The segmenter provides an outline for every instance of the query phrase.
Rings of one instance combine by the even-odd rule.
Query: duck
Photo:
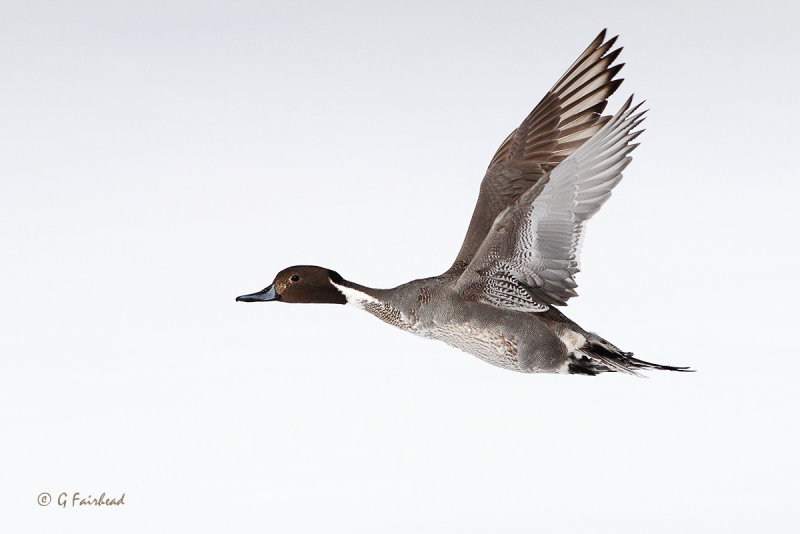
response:
[[[468,230],[453,265],[441,275],[414,280],[390,289],[375,289],[347,280],[334,270],[312,265],[296,265],[281,270],[264,290],[235,297],[242,302],[322,303],[354,306],[395,327],[423,337],[442,341],[503,369],[524,373],[555,373],[585,375],[616,372],[638,375],[640,370],[686,371],[690,368],[645,362],[575,323],[557,309],[577,294],[575,281],[586,224],[610,196],[630,161],[645,113],[631,96],[614,115],[603,115],[609,98],[624,81],[617,76],[624,64],[616,62],[622,48],[614,48],[617,36],[607,39],[605,29],[585,49],[517,128],[500,144],[485,173]]]

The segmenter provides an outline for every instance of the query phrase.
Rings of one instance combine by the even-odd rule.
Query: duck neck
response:
[[[382,290],[367,287],[347,280],[337,275],[335,276],[331,275],[331,282],[337,290],[339,290],[345,297],[348,305],[353,305],[360,308],[364,308],[367,304],[379,302],[379,295]]]

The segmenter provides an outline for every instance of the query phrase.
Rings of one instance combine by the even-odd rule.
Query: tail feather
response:
[[[663,365],[649,362],[635,358],[631,352],[625,352],[599,336],[590,332],[586,343],[574,352],[572,363],[571,361],[568,369],[570,373],[579,374],[595,375],[604,372],[621,372],[641,376],[636,370],[662,370],[684,372],[694,372],[689,367]]]

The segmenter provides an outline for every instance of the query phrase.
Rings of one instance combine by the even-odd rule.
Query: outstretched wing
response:
[[[515,131],[503,142],[492,159],[481,185],[478,200],[465,239],[456,260],[448,272],[462,272],[486,236],[497,215],[505,208],[600,129],[609,117],[601,115],[607,103],[607,99],[621,83],[623,79],[614,79],[624,64],[612,65],[622,48],[609,52],[617,37],[605,41],[604,29],[566,72]]]
[[[565,305],[569,297],[576,296],[574,275],[579,271],[579,252],[586,223],[610,196],[611,190],[622,178],[622,171],[632,159],[627,155],[638,145],[631,143],[643,130],[633,131],[643,119],[644,111],[635,115],[630,98],[619,112],[604,125],[602,129],[522,195],[498,216],[486,238],[457,282],[456,287],[467,298],[522,311],[544,311],[551,305]]]

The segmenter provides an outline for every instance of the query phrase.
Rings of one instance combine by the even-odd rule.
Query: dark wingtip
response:
[[[606,54],[605,58],[606,58],[613,64],[614,61],[616,61],[624,47],[620,47],[614,50],[613,50],[607,54]]]

